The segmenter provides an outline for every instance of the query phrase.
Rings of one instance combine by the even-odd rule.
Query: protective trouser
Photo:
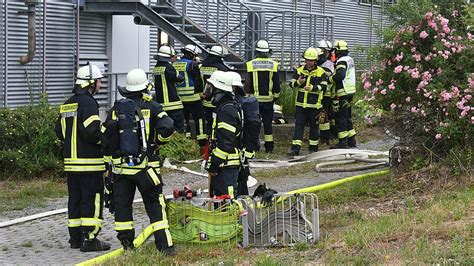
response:
[[[273,113],[274,111],[273,106],[273,102],[262,102],[264,103],[259,103],[259,109],[262,119],[264,131],[264,136],[265,146],[266,152],[272,152],[274,147],[274,142],[272,132]]]
[[[183,102],[184,108],[184,115],[186,123],[186,133],[191,132],[189,121],[191,115],[194,121],[196,138],[198,142],[200,147],[202,147],[206,144],[207,138],[206,131],[205,133],[206,128],[206,124],[204,118],[204,109],[201,101],[195,101],[191,102]]]
[[[95,239],[101,229],[103,221],[103,197],[104,185],[102,173],[67,173],[67,183],[69,196],[68,201],[68,228],[71,240],[69,241],[76,243],[80,243],[82,238],[85,238],[89,240]]]
[[[237,184],[239,173],[239,167],[227,167],[225,168],[219,168],[217,175],[211,178],[211,188],[213,191],[214,196],[228,195],[234,198],[237,192]]]
[[[331,127],[330,121],[331,117],[330,113],[331,113],[332,98],[325,95],[322,101],[323,109],[325,113],[325,117],[324,122],[322,124],[320,120],[319,127],[321,138],[325,140],[329,140],[333,138],[331,130],[330,131]]]
[[[133,242],[135,235],[135,231],[133,225],[133,210],[132,206],[137,184],[135,180],[136,175],[131,176],[127,175],[118,175],[113,185],[115,209],[115,229],[118,233],[117,238],[122,241],[123,239]],[[169,230],[169,226],[165,210],[166,206],[164,195],[162,193],[162,184],[148,189],[147,191],[143,191],[139,190],[147,213],[154,230],[155,244],[158,250],[162,250],[167,248],[173,246],[171,235]]]
[[[171,119],[172,117],[174,127],[177,132],[181,133],[185,133],[186,129],[185,124],[183,109],[177,109],[175,110],[170,110],[166,111],[166,112]]]
[[[295,128],[292,145],[292,150],[299,151],[301,147],[304,133],[305,126],[308,122],[310,128],[309,135],[309,151],[317,151],[319,143],[319,126],[318,122],[317,117],[321,109],[311,108],[303,108],[296,105],[295,116]]]
[[[353,127],[352,118],[352,107],[353,93],[348,95],[342,96],[338,98],[338,108],[335,108],[335,118],[336,122],[335,125],[337,132],[339,140],[352,137],[356,135],[356,132]]]
[[[214,109],[216,108],[204,106],[203,105],[205,114],[206,133],[209,137],[210,136],[212,132],[213,117]]]

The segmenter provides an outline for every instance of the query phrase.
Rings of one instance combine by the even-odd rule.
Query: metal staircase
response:
[[[134,15],[134,23],[144,25],[153,25],[167,33],[175,40],[183,44],[195,44],[203,50],[203,54],[207,56],[206,48],[213,45],[220,44],[230,52],[227,58],[231,63],[238,64],[242,64],[244,59],[235,52],[223,42],[216,39],[211,33],[207,31],[187,16],[183,16],[179,10],[178,10],[169,3],[164,1],[160,3],[148,6],[138,1],[117,1],[95,0],[86,0],[84,8],[84,11],[89,12],[103,13],[114,15]]]
[[[152,25],[165,32],[172,38],[183,45],[190,44],[195,44],[203,50],[203,55],[207,56],[206,48],[218,44],[226,48],[229,52],[226,61],[241,68],[244,61],[254,57],[254,45],[259,38],[266,38],[270,43],[273,49],[273,58],[280,60],[280,70],[291,71],[301,58],[301,54],[307,47],[315,45],[317,40],[324,38],[332,40],[334,16],[323,13],[293,9],[262,8],[254,5],[252,7],[240,0],[236,1],[224,0],[151,0],[148,6],[139,1],[115,0],[86,0],[84,10],[88,12],[94,12],[121,15],[133,15],[135,24]]]

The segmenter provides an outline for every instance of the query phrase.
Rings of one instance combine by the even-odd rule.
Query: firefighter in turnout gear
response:
[[[215,115],[212,126],[211,143],[211,154],[206,166],[211,179],[210,186],[214,196],[228,195],[233,199],[236,195],[240,164],[240,139],[239,137],[242,131],[242,119],[240,109],[237,102],[235,100],[232,85],[233,81],[233,77],[227,73],[222,71],[215,71],[207,81],[211,91],[212,99],[211,97],[212,104],[216,106]]]
[[[295,117],[295,128],[293,140],[291,148],[287,154],[291,156],[299,155],[300,149],[302,145],[303,135],[305,126],[308,122],[310,127],[309,138],[309,152],[317,152],[319,143],[319,131],[318,116],[322,110],[322,99],[327,87],[327,77],[325,72],[321,67],[317,66],[317,60],[322,54],[322,49],[310,47],[304,52],[303,57],[305,60],[305,64],[297,69],[291,84],[292,87],[297,90]]]
[[[352,118],[352,103],[353,97],[356,91],[355,66],[354,61],[349,55],[347,42],[340,40],[334,42],[334,48],[337,60],[335,66],[335,73],[330,78],[330,82],[335,83],[335,94],[333,102],[333,106],[336,122],[336,127],[339,143],[330,147],[335,149],[339,148],[356,147],[356,140],[355,138],[356,132],[353,127]]]
[[[204,147],[207,141],[207,136],[205,131],[204,110],[201,100],[200,93],[202,93],[203,89],[202,81],[200,75],[199,64],[193,60],[200,53],[200,49],[196,45],[189,44],[182,48],[183,56],[179,61],[174,63],[173,65],[178,72],[180,76],[184,81],[181,83],[177,84],[177,91],[184,107],[184,115],[186,123],[186,132],[190,135],[189,117],[192,116],[194,121],[196,137],[200,147]]]
[[[274,113],[273,107],[274,101],[280,96],[280,81],[278,73],[278,63],[268,57],[270,57],[271,50],[267,41],[263,39],[257,42],[255,50],[256,50],[256,58],[246,63],[247,70],[248,74],[246,82],[246,91],[256,97],[259,103],[260,115],[261,113],[264,130],[265,151],[269,153],[273,151],[274,145],[272,131],[273,111]]]
[[[319,128],[321,136],[321,142],[325,144],[329,144],[329,140],[333,138],[331,131],[331,120],[334,122],[332,111],[332,98],[331,89],[332,83],[329,83],[323,98],[322,103],[323,107],[323,111],[319,117]],[[329,78],[334,72],[334,64],[331,60],[332,50],[332,43],[326,40],[320,40],[317,48],[320,48],[324,54],[324,55],[320,57],[317,63],[319,66],[323,68]]]
[[[121,89],[120,93],[126,98],[115,102],[104,124],[103,145],[105,160],[112,165],[114,175],[113,188],[113,197],[115,208],[115,229],[118,233],[117,237],[125,249],[134,249],[133,242],[135,235],[133,220],[133,212],[132,205],[137,187],[143,199],[144,205],[154,232],[156,248],[166,255],[172,254],[174,249],[165,210],[166,205],[163,193],[163,184],[160,172],[160,163],[158,155],[158,146],[168,142],[174,132],[173,121],[167,114],[159,103],[153,101],[149,93],[153,86],[149,81],[144,70],[134,69],[127,74],[126,81],[126,87]],[[135,154],[129,150],[136,150]]]
[[[156,65],[153,69],[154,81],[156,93],[156,101],[161,104],[163,108],[173,120],[175,129],[180,133],[184,133],[186,129],[184,120],[183,105],[176,88],[176,83],[181,83],[185,80],[179,76],[178,73],[172,64],[177,60],[176,52],[172,46],[165,44],[160,47],[156,57],[157,61]]]
[[[219,45],[217,45],[210,48],[208,57],[204,60],[200,68],[200,72],[201,76],[202,84],[206,84],[207,79],[209,79],[213,72],[218,70],[223,71],[231,71],[230,67],[224,63],[223,59],[228,53],[226,49]],[[205,112],[206,128],[206,132],[210,137],[212,130],[213,114],[215,106],[213,105],[211,101],[205,99],[210,97],[206,91],[204,91],[202,96],[203,100],[203,104]]]
[[[72,249],[79,248],[82,252],[95,251],[101,251],[110,249],[110,245],[97,239],[97,235],[101,229],[103,221],[102,215],[103,209],[103,193],[104,189],[103,174],[105,167],[102,156],[100,143],[101,137],[101,123],[99,115],[99,106],[93,95],[100,91],[102,74],[99,67],[89,64],[78,69],[76,85],[73,90],[74,95],[60,106],[60,113],[55,128],[56,134],[63,142],[64,167],[67,177],[68,195],[68,227],[70,238],[69,242]]]

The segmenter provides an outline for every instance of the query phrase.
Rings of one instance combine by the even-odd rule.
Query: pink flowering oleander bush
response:
[[[382,118],[393,133],[401,138],[402,143],[418,151],[427,151],[435,159],[454,157],[470,172],[472,168],[472,153],[474,142],[474,55],[472,34],[466,31],[460,11],[454,9],[445,16],[434,8],[417,21],[413,21],[396,29],[388,29],[384,37],[383,45],[374,52],[378,62],[367,72],[363,74],[361,86],[366,92],[365,99],[373,110],[379,108],[383,110]],[[417,153],[420,157],[426,153]]]

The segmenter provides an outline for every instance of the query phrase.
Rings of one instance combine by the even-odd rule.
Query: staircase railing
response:
[[[274,52],[273,57],[279,58],[281,69],[288,69],[301,60],[300,54],[309,46],[314,46],[319,39],[325,39],[332,40],[334,16],[326,14],[296,10],[269,9],[259,10],[252,8],[241,0],[234,2],[227,0],[165,0],[181,12],[182,18],[182,31],[186,31],[185,22],[186,18],[191,19],[196,19],[196,11],[202,15],[200,25],[212,36],[229,47],[242,58],[249,60],[254,57],[254,45],[260,37],[269,40]]]

